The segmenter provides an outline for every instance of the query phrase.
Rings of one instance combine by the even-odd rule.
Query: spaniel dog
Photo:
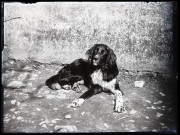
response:
[[[52,89],[59,89],[60,87],[65,88],[70,87],[76,89],[78,88],[78,83],[76,82],[83,80],[85,86],[89,89],[84,93],[80,96],[80,97],[76,99],[71,103],[71,107],[76,107],[81,106],[81,105],[84,101],[92,96],[101,92],[110,92],[114,94],[115,96],[115,111],[118,112],[122,112],[124,108],[123,107],[123,97],[122,99],[123,94],[121,90],[120,89],[119,84],[117,80],[117,76],[119,72],[116,62],[116,56],[113,51],[113,50],[108,47],[107,45],[101,44],[96,44],[86,52],[87,57],[88,55],[88,60],[80,59],[75,60],[75,61],[61,69],[58,74],[50,78],[46,81],[46,85],[50,87]]]

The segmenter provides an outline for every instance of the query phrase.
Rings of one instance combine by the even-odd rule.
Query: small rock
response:
[[[40,108],[36,108],[37,111],[41,111],[41,109]]]
[[[53,110],[59,110],[59,108],[53,108]]]
[[[152,109],[156,109],[153,105],[151,108]]]
[[[68,113],[65,117],[65,119],[71,119],[71,115],[69,114]]]
[[[4,121],[5,123],[9,123],[10,119],[9,118],[5,118]]]
[[[82,112],[81,115],[84,115],[85,113],[86,112]]]
[[[26,85],[31,86],[32,86],[32,83],[29,83]]]
[[[165,94],[161,92],[160,93],[161,96],[165,96]]]
[[[165,114],[162,114],[158,112],[157,111],[156,117],[158,117],[158,118],[164,115]]]
[[[17,117],[14,115],[13,114],[12,119],[15,119]]]
[[[17,105],[20,106],[22,104],[19,102],[17,102]]]
[[[20,113],[20,111],[16,111],[13,113],[18,114]]]
[[[20,116],[19,117],[18,115],[17,120],[22,120],[24,118]]]
[[[143,88],[141,87],[143,87],[145,82],[143,81],[135,81],[134,83],[135,87]]]
[[[164,123],[160,123],[161,127],[162,126],[166,125]]]
[[[147,127],[142,127],[143,130],[147,129]]]
[[[13,81],[9,83],[6,87],[14,89],[24,87],[25,85],[25,84],[19,81]]]
[[[152,132],[157,132],[157,130],[155,129],[153,129]]]
[[[57,124],[56,120],[52,120],[51,122],[55,124],[56,122]]]
[[[68,129],[65,129],[64,128],[60,129],[57,133],[64,132],[68,132]]]
[[[144,118],[149,119],[149,117],[147,116]]]
[[[161,101],[156,101],[158,102],[154,102],[154,104],[161,104],[163,102]]]
[[[46,122],[46,124],[50,122],[48,120],[44,120],[46,121],[42,121],[42,122],[38,124],[40,125],[45,124]]]
[[[151,105],[151,101],[147,100],[143,100],[146,102],[150,103]]]
[[[12,100],[11,103],[11,104],[15,104],[16,102],[16,100]]]
[[[53,123],[51,123],[47,125],[51,126],[55,126],[54,125]]]
[[[9,110],[9,111],[13,112],[17,109],[13,108]]]
[[[132,111],[131,109],[130,114],[134,114],[138,111],[133,110]]]
[[[108,124],[104,123],[104,125],[107,129],[109,127]]]
[[[129,122],[135,122],[135,120],[129,120]]]
[[[43,124],[42,127],[47,128],[46,124]]]
[[[67,125],[67,126],[59,126],[59,125],[57,125],[54,127],[54,130],[56,130],[57,132],[74,132],[74,131],[77,132],[78,130],[77,130],[76,126]],[[57,130],[58,130],[58,131]]]

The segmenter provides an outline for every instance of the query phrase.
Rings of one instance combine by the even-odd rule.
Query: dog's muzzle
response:
[[[95,55],[93,59],[93,65],[97,66],[99,63],[99,55]]]

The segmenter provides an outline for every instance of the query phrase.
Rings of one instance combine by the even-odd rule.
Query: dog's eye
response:
[[[103,50],[102,49],[101,54],[105,54],[105,51]]]
[[[95,48],[97,49],[94,51],[98,52],[99,50],[99,48]]]

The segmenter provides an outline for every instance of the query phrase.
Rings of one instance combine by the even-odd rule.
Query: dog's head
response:
[[[100,68],[105,66],[108,67],[114,64],[116,64],[116,56],[113,51],[113,50],[108,47],[107,45],[101,44],[96,44],[86,52],[86,54],[88,57],[89,62],[94,66],[99,67],[100,67]]]

